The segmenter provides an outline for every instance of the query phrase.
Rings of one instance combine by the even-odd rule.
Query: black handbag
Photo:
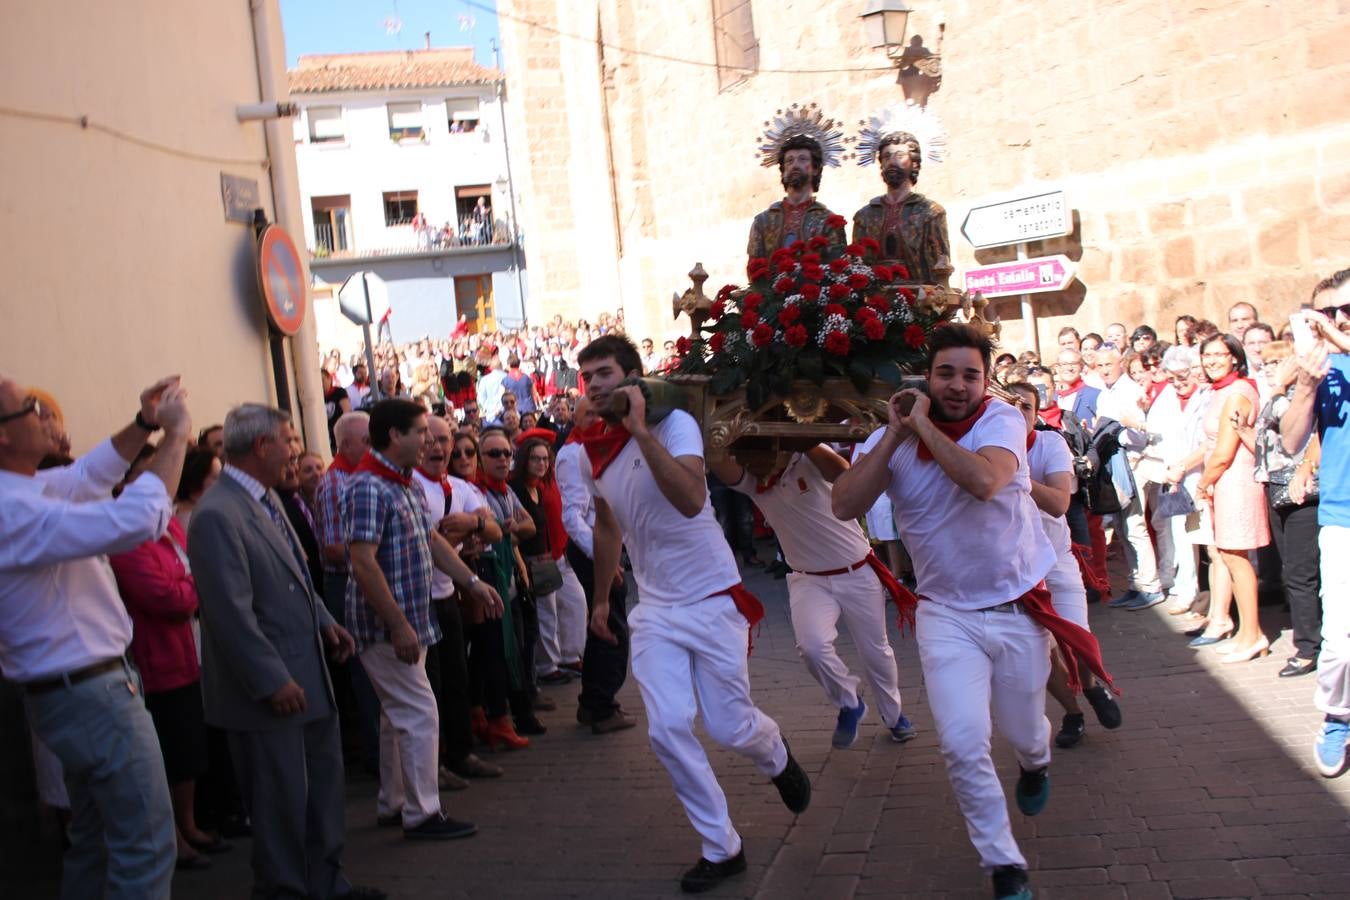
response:
[[[562,588],[563,580],[560,568],[557,562],[551,559],[543,558],[536,558],[527,561],[530,577],[532,592],[536,597],[552,593]]]
[[[1289,486],[1295,469],[1291,468],[1270,473],[1270,480],[1268,484],[1269,500],[1272,507],[1277,510],[1293,508],[1318,503],[1319,499],[1319,478],[1314,475],[1309,481],[1303,504],[1297,503],[1291,498]]]
[[[1188,491],[1182,485],[1164,485],[1158,496],[1156,518],[1169,518],[1177,516],[1187,516],[1196,510],[1194,502]]]

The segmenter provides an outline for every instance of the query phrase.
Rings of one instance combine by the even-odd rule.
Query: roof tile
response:
[[[305,55],[299,58],[297,67],[288,71],[290,93],[295,94],[492,84],[501,76],[498,70],[481,66],[473,62],[473,47],[453,47],[427,50]]]

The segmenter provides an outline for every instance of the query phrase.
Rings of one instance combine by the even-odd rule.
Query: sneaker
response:
[[[1350,722],[1328,715],[1315,743],[1315,754],[1318,771],[1326,778],[1333,778],[1339,776],[1346,770],[1347,756],[1347,741],[1350,737]]]
[[[1027,871],[1023,868],[1013,865],[1003,865],[995,868],[992,873],[993,893],[995,900],[1031,900],[1033,895],[1029,887]]]
[[[695,865],[684,873],[680,882],[682,891],[686,893],[701,893],[710,890],[728,878],[745,872],[747,867],[743,848],[736,856],[721,862],[713,862],[701,857]]]
[[[458,775],[442,764],[438,771],[438,788],[442,791],[453,791],[464,790],[469,787],[468,781]]]
[[[832,747],[840,749],[851,747],[856,740],[859,722],[867,710],[866,704],[859,695],[857,707],[851,709],[847,708],[841,708],[838,713],[836,728],[832,737]]]
[[[787,762],[783,771],[772,779],[785,806],[796,815],[808,809],[811,797],[811,786],[809,778],[792,755],[786,741],[783,742],[787,751]]]
[[[1134,599],[1124,604],[1122,608],[1132,611],[1147,609],[1165,602],[1167,596],[1163,593],[1159,591],[1157,592],[1143,592],[1137,593]]]
[[[637,720],[632,716],[621,710],[615,710],[612,714],[603,719],[593,721],[591,728],[593,735],[603,735],[636,727]]]
[[[1108,607],[1116,608],[1123,607],[1135,600],[1141,594],[1137,590],[1131,589],[1121,595],[1107,602]]]
[[[1044,808],[1048,800],[1050,790],[1049,785],[1048,766],[1032,771],[1022,770],[1016,788],[1016,799],[1019,810],[1028,817],[1038,815]]]
[[[1084,715],[1080,713],[1064,714],[1061,727],[1055,738],[1056,746],[1063,749],[1071,748],[1078,745],[1083,739],[1085,732],[1085,724]]]
[[[474,824],[449,818],[443,812],[426,820],[412,828],[404,828],[403,833],[406,839],[443,840],[465,838],[471,836],[477,832],[477,828]]]
[[[899,717],[894,726],[889,729],[893,741],[897,743],[902,743],[907,742],[913,739],[917,736],[917,730],[903,713]]]
[[[469,753],[462,759],[448,766],[451,771],[462,778],[497,778],[503,776],[503,771],[501,767],[483,760],[475,754]]]
[[[1096,685],[1084,689],[1083,696],[1090,704],[1100,724],[1108,730],[1119,728],[1123,721],[1123,717],[1119,705],[1104,686]]]

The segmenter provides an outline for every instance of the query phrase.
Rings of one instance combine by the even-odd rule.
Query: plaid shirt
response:
[[[443,635],[431,609],[432,560],[426,523],[422,513],[422,501],[413,493],[417,487],[405,487],[367,472],[356,472],[351,477],[342,500],[342,519],[346,526],[346,543],[377,543],[376,558],[394,599],[424,647],[438,642]],[[366,603],[354,576],[348,582],[346,598],[347,627],[360,649],[390,639],[389,631],[370,605]],[[383,456],[371,450],[382,463],[395,471],[400,470]]]
[[[330,467],[323,475],[317,490],[316,500],[318,508],[316,530],[321,549],[329,545],[346,543],[346,531],[342,518],[342,502],[352,475],[339,469]],[[330,573],[347,574],[347,564],[332,561],[323,552],[322,559],[324,571]]]

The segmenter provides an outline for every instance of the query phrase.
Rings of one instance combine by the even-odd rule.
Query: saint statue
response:
[[[880,257],[887,263],[904,265],[910,273],[909,281],[947,286],[953,271],[945,210],[941,205],[914,190],[925,158],[940,163],[945,147],[945,136],[935,115],[922,108],[910,105],[889,110],[865,123],[859,136],[857,156],[861,166],[877,163],[887,191],[854,213],[852,241],[858,242],[865,238],[875,239],[881,247]]]
[[[844,227],[830,227],[826,221],[835,215],[813,197],[819,188],[823,169],[826,165],[839,167],[843,149],[842,134],[834,120],[825,119],[813,103],[802,108],[795,104],[786,111],[779,110],[776,120],[767,122],[760,149],[761,163],[765,168],[777,165],[786,194],[784,198],[755,216],[750,231],[747,254],[751,258],[767,258],[777,249],[821,235],[828,239],[833,249],[842,251],[845,244]]]

